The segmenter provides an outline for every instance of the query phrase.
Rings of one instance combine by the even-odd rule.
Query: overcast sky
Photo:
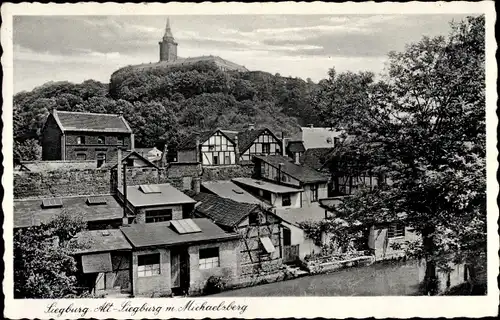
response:
[[[329,68],[334,67],[339,71],[353,71],[368,70],[378,73],[383,69],[387,53],[392,50],[401,51],[406,43],[418,41],[424,36],[448,35],[450,21],[465,18],[461,15],[256,15],[193,16],[179,15],[170,17],[173,35],[178,43],[178,56],[189,57],[204,55],[216,55],[244,66],[251,70],[258,70],[317,81],[326,77]],[[108,82],[112,72],[123,66],[158,61],[158,42],[164,34],[166,16],[15,16],[14,21],[14,92],[31,89],[49,81],[69,81],[78,83],[88,79]]]

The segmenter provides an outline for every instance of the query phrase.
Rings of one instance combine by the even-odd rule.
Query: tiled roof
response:
[[[260,129],[248,129],[244,131],[239,132],[238,135],[239,150],[241,154],[242,153],[247,150],[258,137],[267,130],[266,128],[262,128]]]
[[[244,190],[232,181],[223,180],[219,181],[211,181],[202,183],[202,187],[209,191],[211,193],[223,198],[227,198],[235,201],[243,203],[262,204],[263,202]]]
[[[94,113],[76,112],[60,111],[54,110],[53,114],[62,131],[85,131],[115,133],[132,133],[131,128],[123,117],[123,116],[115,114],[102,114]]]
[[[315,148],[326,148],[334,146],[334,138],[339,137],[343,134],[339,131],[335,131],[329,128],[325,128],[317,127],[319,128],[312,127],[314,128],[306,127],[301,127],[301,139],[306,149]]]
[[[256,204],[241,203],[233,200],[206,193],[200,193],[192,197],[199,202],[201,203],[196,206],[195,210],[220,225],[230,227],[234,227],[253,211],[260,207]]]
[[[277,155],[270,156],[255,156],[255,158],[268,163],[274,167],[278,168],[280,163],[283,164],[282,169],[285,173],[295,178],[303,183],[323,182],[327,182],[329,179],[329,175],[319,172],[313,169],[306,165],[300,164],[300,165],[293,163],[290,158]]]
[[[162,205],[167,205],[182,204],[195,203],[195,201],[174,187],[167,183],[162,184],[151,184],[146,186],[152,186],[158,189],[160,191],[157,193],[144,193],[141,189],[141,185],[127,186],[127,201],[135,207],[144,207]],[[123,193],[123,187],[120,187],[118,192]]]
[[[302,141],[289,141],[287,145],[287,149],[288,151],[293,153],[300,152],[305,152],[306,150]]]
[[[152,246],[169,246],[192,243],[222,241],[238,239],[239,235],[231,233],[227,233],[211,221],[205,218],[191,219],[201,230],[202,232],[182,234],[177,233],[171,226],[171,222],[166,222],[139,224],[133,224],[128,226],[124,226],[120,228],[133,247],[138,248]]]
[[[106,200],[106,204],[98,205],[87,205],[86,201],[90,196],[66,197],[61,197],[63,205],[61,208],[50,208],[44,209],[41,207],[42,199],[30,200],[18,200],[14,201],[14,228],[29,227],[39,225],[42,223],[46,223],[53,219],[56,215],[61,213],[66,210],[68,213],[75,212],[81,213],[83,217],[86,221],[95,221],[119,219],[123,217],[123,209],[113,196],[107,195],[101,196]]]
[[[333,150],[333,148],[311,148],[306,150],[304,154],[301,158],[300,162],[305,164],[317,170],[322,170],[326,169],[327,161],[329,157]]]
[[[76,243],[82,246],[82,248],[79,248],[76,253],[80,254],[85,253],[102,252],[120,250],[131,250],[132,247],[126,238],[123,234],[119,229],[109,229],[105,230],[94,230],[90,231],[86,230],[79,233],[75,238]]]
[[[199,142],[202,143],[210,138],[215,132],[216,131],[212,130],[210,131],[205,131],[197,133],[196,132],[192,133],[185,138],[185,139],[180,142],[177,148],[179,150],[183,150],[192,149],[196,148],[196,136],[200,137],[199,138]]]

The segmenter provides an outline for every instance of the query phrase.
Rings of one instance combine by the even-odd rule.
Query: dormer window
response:
[[[78,136],[76,140],[76,142],[78,145],[85,144],[85,136]]]
[[[98,138],[97,143],[100,144],[105,144],[105,137],[103,136],[98,136]]]

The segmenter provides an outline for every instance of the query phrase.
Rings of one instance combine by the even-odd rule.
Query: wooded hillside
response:
[[[20,92],[14,96],[14,125],[15,151],[24,161],[38,157],[36,141],[39,139],[42,127],[50,111],[55,107],[59,110],[104,113],[118,113],[122,112],[133,128],[137,147],[162,146],[165,142],[174,144],[189,131],[219,128],[235,130],[244,129],[249,122],[261,126],[265,126],[278,133],[283,131],[288,135],[296,133],[299,127],[308,123],[317,123],[312,111],[312,97],[318,86],[312,82],[296,78],[287,78],[263,72],[222,72],[215,65],[208,62],[201,62],[194,65],[164,68],[143,68],[125,67],[112,74],[109,85],[92,80],[88,80],[80,84],[65,82],[53,82],[45,84],[29,92]]]

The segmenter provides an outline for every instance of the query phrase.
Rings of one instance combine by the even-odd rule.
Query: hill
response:
[[[278,133],[283,131],[288,135],[296,133],[301,124],[318,122],[312,116],[312,96],[318,85],[311,82],[296,78],[287,78],[263,72],[221,72],[214,63],[202,62],[191,65],[150,68],[140,68],[126,67],[118,70],[112,74],[109,85],[92,80],[88,80],[80,84],[65,82],[54,82],[48,83],[29,92],[20,92],[14,96],[14,136],[17,147],[37,141],[46,118],[52,109],[104,113],[123,113],[135,132],[137,147],[162,146],[165,142],[174,146],[182,137],[194,130],[205,130],[219,127],[232,130],[240,130],[245,128],[247,124],[254,123],[258,127],[265,126]],[[32,158],[27,151],[23,151],[22,159]]]

